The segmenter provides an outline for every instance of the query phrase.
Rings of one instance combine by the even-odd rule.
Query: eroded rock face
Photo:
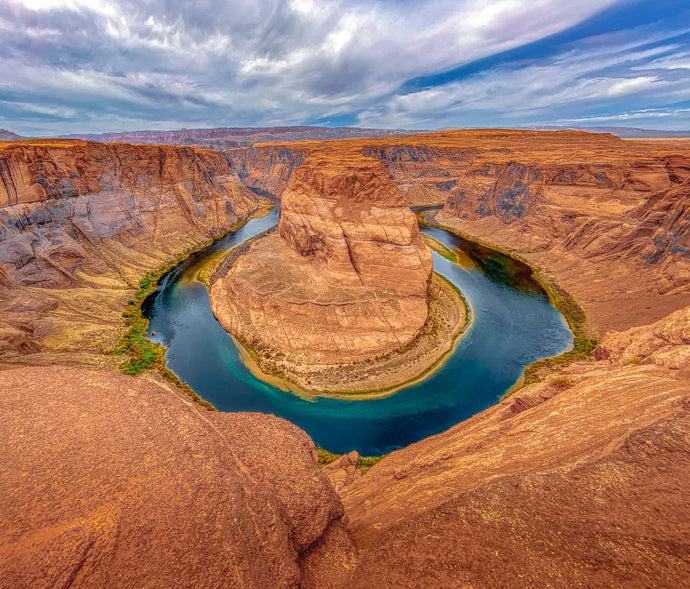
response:
[[[653,325],[607,336],[600,349],[601,360],[574,364],[547,381],[526,387],[497,405],[444,432],[386,456],[365,475],[340,490],[351,532],[360,553],[356,573],[350,587],[437,587],[584,586],[681,586],[690,575],[690,509],[685,490],[690,483],[690,340],[687,335],[689,306]]]
[[[657,320],[686,305],[690,295],[690,213],[686,203],[690,188],[690,150],[687,143],[627,141],[605,134],[497,130],[449,133],[420,136],[414,142],[403,139],[371,140],[363,145],[364,153],[381,160],[410,203],[444,205],[435,220],[467,235],[496,246],[518,252],[533,266],[548,268],[566,290],[573,294],[586,310],[593,333],[598,336],[611,329],[620,330]]]
[[[179,253],[198,246],[257,210],[261,198],[242,185],[224,154],[207,150],[147,145],[102,144],[62,140],[28,141],[0,143],[0,358],[16,358],[45,351],[78,354],[111,348],[115,343],[122,313],[141,278]]]
[[[0,455],[0,583],[3,587],[160,586],[268,587],[327,586],[327,579],[320,572],[322,562],[335,577],[347,574],[343,564],[352,558],[352,547],[339,519],[344,509],[326,476],[318,471],[313,443],[305,433],[282,419],[260,414],[227,414],[205,411],[182,401],[174,392],[152,382],[103,371],[54,367],[0,371],[0,426],[3,432]]]
[[[169,247],[174,241],[221,231],[256,208],[257,197],[241,185],[224,154],[207,150],[146,145],[98,144],[76,141],[26,141],[0,145],[0,237],[4,246],[0,252],[0,268],[17,285],[60,287],[80,284],[74,270],[99,273],[104,270],[90,250],[105,241],[112,240],[123,246],[144,249],[144,240],[147,246]]]
[[[391,183],[380,164],[351,153],[349,159],[312,156],[295,172],[282,196],[281,215],[277,233],[259,239],[222,269],[211,289],[211,301],[214,312],[225,328],[257,350],[287,352],[300,355],[306,363],[343,363],[367,359],[401,347],[413,340],[427,319],[427,298],[432,269],[431,254],[421,238],[415,217],[405,206],[396,186]]]

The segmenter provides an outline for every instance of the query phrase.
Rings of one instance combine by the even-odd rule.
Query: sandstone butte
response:
[[[687,586],[690,578],[689,427],[690,385],[689,208],[690,146],[683,142],[642,142],[571,132],[477,131],[337,142],[270,145],[222,153],[188,148],[29,141],[0,143],[0,397],[3,440],[0,452],[0,586],[200,586],[311,587],[506,587]],[[410,204],[443,204],[435,221],[524,258],[573,293],[587,311],[587,328],[600,339],[593,357],[571,365],[447,431],[390,454],[363,475],[351,455],[318,472],[310,439],[295,427],[271,416],[207,412],[152,372],[136,378],[116,374],[117,359],[104,354],[122,331],[120,315],[142,275],[260,209],[260,190],[280,194],[305,161],[326,151],[347,160],[354,152],[379,161]]]
[[[256,353],[263,367],[267,364],[307,389],[343,391],[381,389],[414,379],[453,347],[453,338],[465,323],[464,303],[451,286],[436,276],[432,289],[432,254],[421,237],[416,218],[380,163],[357,153],[338,152],[336,158],[318,153],[310,155],[292,175],[281,195],[281,211],[277,230],[230,254],[214,278],[209,294],[214,313],[224,327]],[[414,342],[428,323],[430,309],[438,316],[455,316],[434,346]],[[400,349],[393,369],[390,356],[374,365],[370,361]],[[362,377],[358,372],[372,373],[371,378]],[[432,297],[443,304],[429,304]]]
[[[256,241],[248,254],[242,255],[211,288],[212,305],[222,324],[245,341],[255,337],[264,346],[303,354],[309,363],[333,362],[345,356],[360,361],[409,343],[426,322],[428,289],[432,270],[431,252],[423,241],[414,215],[405,204],[396,185],[392,184],[380,163],[356,155],[345,160],[310,157],[296,170],[281,197],[281,211],[277,231]]]

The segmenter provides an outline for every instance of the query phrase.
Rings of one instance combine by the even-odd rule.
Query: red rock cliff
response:
[[[210,237],[225,230],[257,209],[260,198],[241,184],[224,154],[207,150],[147,145],[99,144],[76,141],[29,141],[0,143],[0,357],[15,357],[42,350],[82,351],[112,347],[130,293],[145,273],[167,262],[178,253],[201,244]]]
[[[284,351],[302,355],[312,363],[342,363],[366,359],[403,346],[414,338],[427,320],[427,296],[432,267],[430,252],[421,239],[415,217],[405,206],[397,187],[391,183],[380,164],[357,154],[336,152],[333,156],[313,155],[294,172],[282,197],[281,216],[277,233],[258,240],[219,277],[211,289],[213,311],[227,330],[245,340],[255,349]]]

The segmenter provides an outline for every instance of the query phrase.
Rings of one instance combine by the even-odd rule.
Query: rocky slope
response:
[[[364,476],[336,479],[350,484],[341,489],[350,531],[360,554],[352,587],[413,587],[501,587],[684,586],[690,576],[690,503],[685,492],[690,480],[690,306],[652,325],[609,335],[597,351],[600,361],[577,363],[549,381],[526,387],[512,397],[439,435],[427,439],[386,456]]]
[[[26,354],[47,352],[60,354],[93,352],[113,345],[121,325],[121,314],[142,276],[188,248],[196,247],[213,235],[223,231],[256,210],[261,199],[241,184],[223,153],[204,150],[158,146],[105,145],[75,141],[24,141],[0,144],[0,362],[12,359],[26,363]]]
[[[518,254],[532,265],[546,270],[586,308],[591,333],[597,337],[610,329],[622,329],[651,322],[687,305],[690,294],[690,210],[686,204],[690,188],[690,144],[677,141],[626,141],[610,135],[568,131],[553,132],[490,130],[450,132],[402,137],[388,137],[331,143],[327,149],[348,154],[356,150],[381,162],[410,205],[443,205],[443,210],[435,215],[436,221],[474,239]],[[294,144],[273,144],[255,147],[251,156],[239,150],[230,153],[236,169],[242,170],[243,182],[279,194],[294,169],[294,162],[311,153],[319,153],[325,146],[314,141]],[[278,168],[281,181],[269,180]]]
[[[280,221],[276,233],[260,238],[227,261],[216,276],[211,289],[211,306],[223,326],[256,351],[271,356],[277,353],[299,357],[299,365],[321,366],[365,361],[403,347],[413,341],[427,321],[429,288],[432,270],[431,254],[421,238],[414,215],[406,208],[397,188],[388,178],[380,164],[355,153],[345,157],[339,151],[336,159],[325,153],[311,155],[293,174],[282,196]]]
[[[323,587],[346,573],[354,552],[341,523],[342,505],[327,478],[317,469],[314,445],[305,433],[282,419],[260,414],[225,414],[207,411],[183,402],[173,391],[144,379],[77,368],[42,367],[0,371],[0,424],[3,434],[0,444],[0,585],[4,587],[178,587],[196,585],[212,587]]]
[[[4,129],[0,129],[0,141],[13,141],[18,140],[23,138],[19,135],[8,130]]]

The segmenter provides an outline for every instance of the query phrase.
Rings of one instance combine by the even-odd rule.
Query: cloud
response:
[[[112,131],[146,127],[302,124],[306,122],[351,119],[363,125],[430,127],[481,119],[486,125],[535,116],[549,118],[548,110],[560,101],[590,102],[619,100],[627,96],[681,91],[685,86],[676,78],[681,59],[627,37],[616,40],[614,52],[601,41],[596,48],[564,47],[548,58],[482,71],[476,77],[409,94],[400,90],[408,80],[468,64],[548,38],[616,5],[615,0],[582,0],[574,4],[555,0],[234,0],[104,0],[5,0],[0,6],[0,120],[17,132],[52,135],[83,131]],[[646,43],[654,36],[645,30]]]
[[[670,105],[690,98],[690,77],[676,75],[657,66],[676,62],[672,57],[680,46],[667,40],[677,38],[677,32],[670,32],[663,36],[641,37],[635,44],[627,40],[627,36],[619,37],[617,45],[609,38],[605,46],[571,50],[563,54],[518,65],[510,64],[471,75],[461,81],[390,97],[386,104],[360,112],[359,121],[362,126],[386,126],[401,121],[407,126],[414,127],[437,123],[458,126],[520,126],[536,124],[553,124],[568,114],[574,115],[568,121],[590,119],[584,114],[597,112],[603,109],[624,111],[643,105]],[[673,128],[690,127],[690,121],[687,116],[670,122]]]

